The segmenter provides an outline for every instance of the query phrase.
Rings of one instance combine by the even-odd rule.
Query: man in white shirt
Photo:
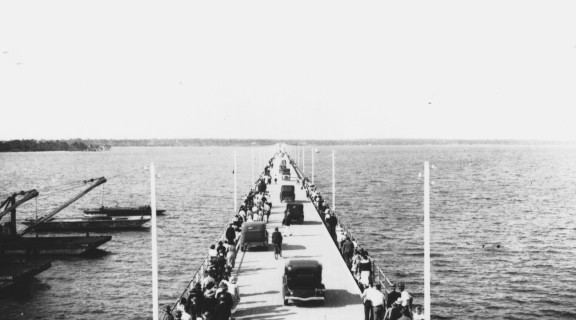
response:
[[[371,290],[369,294],[369,298],[372,302],[373,311],[375,320],[383,320],[384,314],[384,310],[385,296],[381,291],[381,284],[377,283],[375,287],[376,288]]]
[[[412,301],[412,297],[405,289],[405,285],[402,281],[398,286],[400,291],[401,296],[400,297],[402,300],[402,307],[409,310],[411,309]]]
[[[370,282],[369,286],[366,287],[362,293],[361,297],[363,300],[364,304],[364,308],[365,320],[374,320],[374,316],[372,306],[371,300],[369,299],[370,293],[373,290],[372,285]]]

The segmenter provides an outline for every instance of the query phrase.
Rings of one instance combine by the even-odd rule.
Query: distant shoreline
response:
[[[25,139],[23,140],[8,140],[0,141],[0,152],[45,151],[87,151],[84,146],[88,146],[89,151],[96,151],[104,146],[108,149],[114,147],[157,146],[161,147],[172,146],[270,146],[280,142],[290,145],[309,146],[344,145],[356,145],[360,146],[377,145],[488,145],[576,145],[576,141],[528,140],[514,140],[510,139],[496,140],[434,139],[368,139],[346,140],[307,140],[291,139],[283,140],[261,139],[79,139],[57,140],[45,140]],[[47,146],[56,146],[59,145],[65,148],[47,148]],[[29,146],[25,148],[14,148],[14,146],[25,146]],[[74,148],[72,146],[82,146],[82,148]]]

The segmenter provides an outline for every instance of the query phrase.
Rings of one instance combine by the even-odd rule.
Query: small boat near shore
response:
[[[92,216],[96,215],[103,216],[111,216],[109,217],[118,216],[151,216],[151,207],[147,205],[148,206],[132,207],[107,207],[103,206],[98,208],[88,208],[83,210],[84,214],[88,216]],[[157,208],[156,213],[157,216],[164,215],[166,210],[158,209]]]
[[[127,216],[119,217],[98,216],[94,217],[68,218],[53,218],[36,225],[36,220],[28,220],[21,222],[24,224],[30,226],[35,225],[33,230],[40,231],[77,231],[81,232],[86,231],[90,231],[125,230],[133,230],[142,228],[143,225],[152,219],[148,216]]]

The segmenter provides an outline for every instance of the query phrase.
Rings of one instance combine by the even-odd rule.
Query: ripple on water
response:
[[[571,213],[576,212],[576,189],[576,148],[520,146],[408,146],[354,147],[334,146],[340,155],[337,160],[336,207],[341,219],[351,227],[355,236],[394,281],[404,281],[418,304],[423,302],[423,259],[422,180],[417,177],[425,159],[433,163],[431,197],[432,299],[433,319],[576,319],[575,272],[576,223]],[[18,190],[84,179],[88,176],[119,176],[105,184],[105,204],[140,205],[149,201],[149,177],[143,169],[138,171],[154,159],[160,174],[156,188],[159,207],[169,209],[166,216],[158,218],[160,304],[172,303],[196,271],[210,244],[223,229],[233,209],[230,167],[233,152],[231,148],[176,148],[117,148],[107,153],[66,153],[62,152],[3,154],[0,176],[5,188]],[[114,233],[112,241],[105,245],[106,254],[90,259],[61,259],[53,261],[52,268],[38,276],[34,294],[24,301],[4,300],[0,301],[0,315],[18,318],[23,310],[30,319],[76,318],[89,319],[148,319],[151,308],[150,238],[148,232],[134,233]],[[331,162],[317,157],[315,177],[318,188],[331,203]],[[250,148],[238,148],[238,173],[239,199],[250,184]],[[60,214],[67,216],[77,214],[79,208],[101,203],[102,192],[95,191]],[[39,208],[55,207],[71,196],[55,194],[50,198],[39,199]],[[23,207],[22,214],[34,217],[33,208]],[[501,243],[501,250],[489,246]]]

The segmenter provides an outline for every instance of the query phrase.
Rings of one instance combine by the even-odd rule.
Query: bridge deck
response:
[[[235,314],[235,319],[355,319],[363,317],[363,306],[360,297],[360,291],[311,202],[307,199],[303,190],[296,186],[296,201],[302,201],[304,205],[305,220],[303,225],[290,225],[291,236],[285,236],[283,244],[283,257],[275,261],[272,244],[268,246],[267,250],[251,250],[238,257],[237,264],[241,263],[238,273],[238,282],[241,300]],[[323,282],[326,287],[326,300],[324,305],[294,305],[284,306],[282,295],[282,278],[286,259],[292,258],[316,259],[323,264]],[[280,202],[279,196],[281,185],[290,184],[296,185],[296,175],[293,167],[288,164],[292,174],[291,181],[282,181],[279,174],[277,184],[272,183],[268,188],[273,206],[267,228],[270,236],[276,226],[282,231],[281,225],[285,204]],[[272,176],[278,171],[279,159],[275,159],[274,167],[271,171]]]

